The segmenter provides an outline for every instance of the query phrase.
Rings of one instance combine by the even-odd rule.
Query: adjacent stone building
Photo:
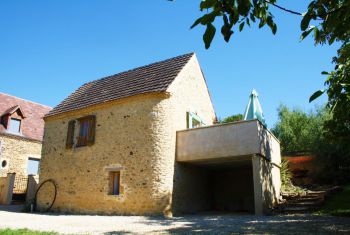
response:
[[[214,151],[217,147],[225,149],[241,139],[234,130],[243,123],[224,125],[214,125],[216,117],[204,76],[195,55],[191,53],[124,72],[84,84],[45,116],[45,130],[42,157],[40,168],[40,182],[50,179],[54,180],[57,186],[57,196],[52,210],[80,213],[122,214],[170,214],[189,213],[211,210],[233,211],[237,210],[254,211],[260,213],[277,202],[279,194],[279,145],[275,138],[256,120],[245,123],[254,137],[247,136],[242,144],[251,145],[247,147],[238,147],[239,157],[228,148],[228,156],[222,155],[220,151]],[[212,148],[207,149],[204,155],[197,155],[193,152],[203,148],[198,137],[202,136],[203,132],[185,132],[179,130],[207,131],[218,127],[222,127],[218,133],[226,133],[226,136],[208,136],[206,146]],[[43,210],[53,201],[53,189],[48,186],[41,189],[38,195],[38,208]],[[193,135],[189,141],[183,141],[188,134]],[[221,147],[215,143],[229,143]],[[253,167],[256,172],[253,177]],[[205,156],[212,156],[209,160]],[[189,156],[185,154],[192,152]]]
[[[44,128],[44,122],[43,118],[51,109],[50,107],[39,104],[6,94],[0,93],[0,165],[0,172],[1,182],[0,191],[5,190],[7,179],[3,178],[11,173],[15,173],[15,184],[14,193],[25,193],[26,187],[26,178],[28,174],[37,174],[38,172],[39,161],[41,157],[42,140]]]

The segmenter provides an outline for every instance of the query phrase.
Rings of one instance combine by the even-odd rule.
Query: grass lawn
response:
[[[43,232],[33,231],[26,229],[14,229],[16,230],[8,229],[0,229],[0,235],[57,235],[57,233],[51,232]]]
[[[325,205],[321,210],[316,213],[320,214],[328,214],[338,216],[343,216],[350,217],[350,185],[348,185],[343,188],[343,191],[333,196],[327,201]]]

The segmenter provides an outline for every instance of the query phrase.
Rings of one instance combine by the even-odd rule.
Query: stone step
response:
[[[297,213],[310,212],[310,208],[309,207],[305,207],[299,206],[301,207],[289,207],[279,208],[278,210],[283,213]]]
[[[324,197],[326,195],[326,191],[311,191],[307,193],[307,196],[317,196]]]
[[[305,197],[297,199],[294,201],[303,202],[317,202],[322,201],[322,198],[316,197]]]
[[[310,201],[312,202],[308,201],[304,202],[296,201],[298,202],[290,202],[286,204],[287,207],[292,206],[294,207],[295,205],[296,207],[303,206],[316,207],[322,204],[321,202],[314,202]]]
[[[321,206],[324,201],[326,192],[324,191],[309,191],[304,194],[286,194],[282,195],[282,198],[285,199],[284,203],[280,205],[276,208],[276,212],[283,213],[299,213],[312,212],[316,209]]]

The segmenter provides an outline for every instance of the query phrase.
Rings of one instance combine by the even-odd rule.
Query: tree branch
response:
[[[288,9],[280,6],[267,0],[264,0],[264,2],[274,6],[275,7],[279,9],[295,15],[298,15],[303,16],[303,13],[298,12],[291,10]],[[342,6],[338,8],[328,12],[326,14],[322,15],[316,15],[316,17],[318,17],[322,19],[323,18],[342,9],[343,8],[345,7],[343,6]]]
[[[287,9],[276,4],[270,2],[266,0],[263,1],[269,4],[274,6],[279,9],[290,13],[293,14],[302,16],[303,15],[302,13]]]

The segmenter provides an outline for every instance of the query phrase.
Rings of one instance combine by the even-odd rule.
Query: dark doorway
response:
[[[246,161],[236,162],[193,164],[182,164],[176,163],[175,170],[173,197],[173,214],[182,214],[204,212],[226,213],[237,212],[245,212],[254,213],[254,191],[252,167],[251,159]]]

